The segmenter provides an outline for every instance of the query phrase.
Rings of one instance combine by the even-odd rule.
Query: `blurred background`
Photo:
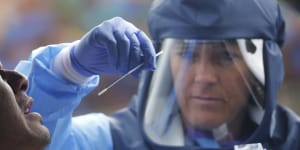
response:
[[[6,69],[13,69],[20,59],[27,59],[32,50],[45,45],[71,42],[79,39],[89,30],[103,21],[116,16],[119,16],[131,22],[148,34],[146,23],[147,14],[152,0],[58,0],[0,0],[4,5],[0,5],[0,59]],[[282,10],[285,17],[287,29],[286,42],[283,51],[286,73],[285,80],[279,94],[279,102],[282,104],[292,108],[296,113],[300,114],[300,17],[300,2],[297,0],[279,0]],[[100,86],[87,96],[86,95],[85,99],[75,111],[74,115],[78,115],[90,112],[102,112],[109,114],[127,105],[132,96],[137,90],[138,79],[130,77],[122,81],[103,95],[97,96],[98,92],[117,79],[120,76],[101,76]]]

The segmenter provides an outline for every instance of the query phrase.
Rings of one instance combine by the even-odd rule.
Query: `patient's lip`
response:
[[[26,101],[26,103],[25,107],[23,111],[24,111],[24,114],[26,114],[30,113],[30,110],[32,105],[34,101],[30,96]]]
[[[24,114],[28,117],[33,118],[31,119],[36,120],[40,122],[41,124],[42,122],[42,118],[41,114],[40,114],[36,112],[31,112],[27,114]]]

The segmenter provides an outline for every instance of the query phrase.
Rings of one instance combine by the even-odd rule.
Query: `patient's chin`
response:
[[[29,137],[33,143],[31,144],[45,146],[50,143],[50,134],[48,128],[42,124],[42,118],[40,114],[34,112],[30,112],[32,113],[25,114],[25,116],[29,129]]]

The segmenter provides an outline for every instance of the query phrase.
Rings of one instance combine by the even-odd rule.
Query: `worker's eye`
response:
[[[236,53],[232,51],[225,50],[221,50],[219,51],[218,51],[214,58],[214,59],[217,63],[217,64],[221,66],[230,65],[234,63],[235,60],[239,58],[239,55]]]
[[[200,60],[200,54],[198,53],[196,53],[192,51],[187,51],[188,50],[184,51],[180,51],[175,54],[182,59],[182,60],[190,62],[194,62],[198,60],[199,58]]]
[[[190,58],[193,54],[191,52],[187,51],[179,51],[175,54],[178,56],[182,58]]]

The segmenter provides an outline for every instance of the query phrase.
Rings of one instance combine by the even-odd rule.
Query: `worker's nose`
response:
[[[204,56],[195,64],[194,69],[196,70],[195,73],[195,79],[194,79],[196,83],[206,86],[212,85],[216,83],[218,79],[218,73],[215,67],[210,59]]]

